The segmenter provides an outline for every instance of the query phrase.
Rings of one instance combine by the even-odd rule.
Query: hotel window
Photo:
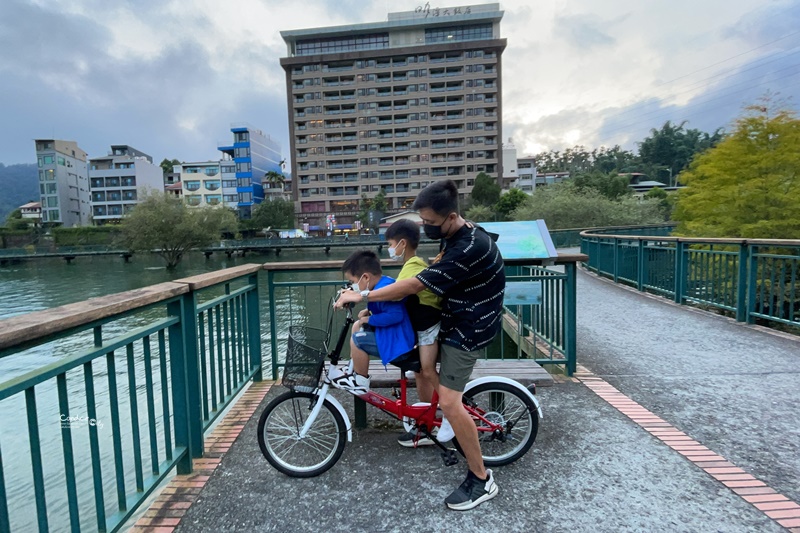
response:
[[[135,177],[130,176],[128,177],[122,177],[121,180],[122,186],[128,186],[128,187],[132,186],[136,186],[136,182]]]
[[[48,181],[55,181],[55,172],[53,169],[49,169],[44,171],[45,173],[45,180]]]

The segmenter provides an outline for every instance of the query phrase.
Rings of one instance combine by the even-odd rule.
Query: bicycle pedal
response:
[[[446,467],[447,466],[453,466],[459,462],[455,449],[448,449],[448,450],[441,452],[441,456]]]

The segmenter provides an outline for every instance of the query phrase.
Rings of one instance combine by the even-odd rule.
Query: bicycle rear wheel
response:
[[[263,455],[274,468],[289,476],[305,478],[317,476],[331,468],[341,458],[346,442],[346,425],[339,411],[326,398],[318,415],[305,437],[301,439],[299,435],[318,397],[309,393],[290,391],[279,396],[270,402],[261,414],[258,425],[258,442]]]
[[[469,404],[487,420],[503,427],[502,432],[480,431],[489,426],[483,420],[477,419],[478,437],[485,466],[502,466],[516,461],[530,449],[537,435],[539,419],[535,404],[526,394],[513,386],[502,382],[488,382],[477,386],[464,393],[464,403]],[[463,454],[463,450],[455,437],[453,442],[458,451]]]

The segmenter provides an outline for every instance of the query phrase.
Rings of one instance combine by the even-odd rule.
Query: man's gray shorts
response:
[[[466,385],[470,379],[475,363],[479,357],[483,356],[483,350],[469,351],[465,351],[450,345],[442,343],[440,348],[441,358],[441,364],[439,372],[440,383],[446,387],[452,390],[463,392]]]

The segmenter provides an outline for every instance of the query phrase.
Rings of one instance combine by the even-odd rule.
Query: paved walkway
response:
[[[539,389],[545,416],[534,448],[518,462],[495,471],[500,493],[495,499],[468,513],[447,511],[441,500],[463,480],[465,464],[444,468],[435,449],[408,450],[396,446],[397,424],[373,409],[369,429],[358,431],[337,466],[321,476],[307,480],[289,478],[272,469],[261,455],[256,440],[256,418],[250,419],[209,476],[182,496],[192,504],[171,521],[162,523],[151,511],[149,525],[182,532],[219,531],[542,531],[641,531],[800,532],[800,458],[800,342],[645,296],[583,273],[578,276],[578,347],[582,370],[574,379],[562,379],[553,387]],[[271,387],[264,401],[282,392],[280,385]],[[174,509],[164,494],[159,508]],[[343,397],[344,406],[352,410],[352,401]]]

